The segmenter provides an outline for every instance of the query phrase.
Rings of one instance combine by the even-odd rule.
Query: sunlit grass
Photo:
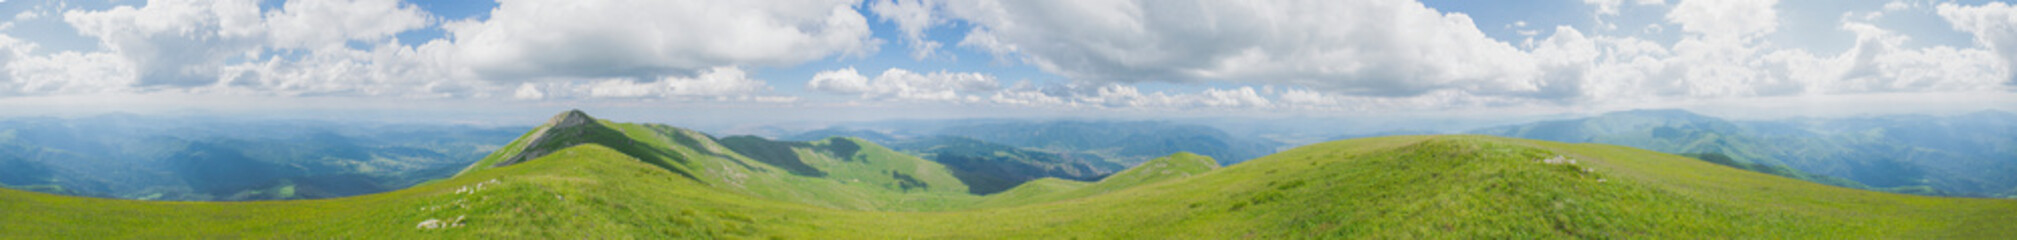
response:
[[[449,179],[387,193],[337,199],[253,202],[159,202],[81,198],[0,189],[0,235],[16,238],[323,238],[327,237],[416,238],[776,238],[799,239],[1007,238],[1022,239],[1108,238],[1578,238],[1998,238],[2017,233],[2017,201],[1910,196],[1834,187],[1729,168],[1683,157],[1611,145],[1563,143],[1479,136],[1401,136],[1338,141],[1305,146],[1223,169],[1184,169],[1210,159],[1181,154],[1161,159],[1094,184],[1045,178],[997,195],[972,197],[957,187],[906,192],[882,179],[864,179],[864,185],[836,179],[869,178],[886,169],[909,169],[913,178],[936,185],[951,177],[930,174],[942,167],[865,144],[860,161],[815,158],[807,163],[831,174],[815,179],[737,157],[703,158],[692,155],[674,168],[648,163],[602,143],[576,146],[525,163],[497,168],[476,168]],[[681,130],[628,124],[616,127],[645,146],[664,147],[677,155],[706,154],[712,146],[675,144],[666,134]],[[417,229],[419,222],[461,218],[460,225],[441,229]],[[846,139],[830,139],[803,150],[818,151]],[[1557,156],[1576,161],[1572,164],[1543,162]],[[695,172],[694,179],[677,174],[674,169]],[[730,183],[736,173],[745,174],[738,186]]]

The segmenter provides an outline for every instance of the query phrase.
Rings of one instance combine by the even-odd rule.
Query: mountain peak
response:
[[[582,111],[576,109],[560,113],[551,118],[545,127],[540,129],[528,137],[529,141],[518,147],[517,154],[496,163],[491,167],[502,167],[537,158],[564,148],[591,142],[596,139],[590,135],[611,135],[606,132],[615,132],[597,123],[597,121]]]
[[[576,126],[581,124],[594,122],[595,120],[584,112],[578,109],[573,109],[554,115],[546,124],[552,127],[557,128],[569,127]]]

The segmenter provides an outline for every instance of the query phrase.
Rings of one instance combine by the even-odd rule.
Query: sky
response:
[[[2017,111],[2017,6],[1994,1],[1835,0],[1611,0],[1543,1],[1389,0],[1326,1],[894,0],[741,0],[737,1],[511,0],[499,1],[277,0],[0,0],[0,116],[77,116],[112,112],[261,114],[323,118],[395,118],[412,120],[532,122],[573,107],[641,121],[714,123],[941,118],[1288,118],[1519,119],[1649,108],[1678,108],[1738,119],[1885,114],[1947,114],[1986,110]]]

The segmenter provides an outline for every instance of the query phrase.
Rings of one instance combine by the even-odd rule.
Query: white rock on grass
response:
[[[437,229],[445,226],[444,222],[438,219],[428,219],[421,222],[417,225],[417,228],[422,229]]]
[[[1566,164],[1575,165],[1577,160],[1571,158],[1567,158],[1563,156],[1558,155],[1556,156],[1541,160],[1541,162],[1548,164]]]
[[[450,221],[446,221],[438,219],[426,219],[415,226],[420,229],[438,229],[454,227],[460,227],[464,226],[463,222],[467,215],[460,215]]]

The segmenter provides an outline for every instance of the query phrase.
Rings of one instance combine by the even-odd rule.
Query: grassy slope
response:
[[[682,169],[708,185],[734,192],[824,207],[845,209],[899,211],[943,210],[978,200],[978,196],[966,195],[967,187],[951,175],[945,166],[897,152],[862,140],[850,138],[832,138],[790,146],[791,152],[804,164],[823,172],[824,176],[806,176],[794,174],[789,170],[746,157],[717,142],[715,138],[697,131],[656,124],[633,124],[602,121],[603,125],[623,133],[637,148],[660,149],[649,152],[670,160],[671,169]]]
[[[2011,235],[2017,219],[2017,201],[1923,197],[1838,188],[1738,170],[1672,155],[1609,145],[1561,143],[1476,136],[1407,136],[1347,140],[1311,145],[1202,174],[1071,200],[1007,207],[935,212],[890,212],[841,210],[807,205],[716,186],[709,175],[697,182],[599,145],[573,147],[526,163],[501,168],[472,170],[458,177],[389,193],[337,199],[272,202],[182,203],[78,198],[0,189],[0,235],[23,237],[103,238],[220,236],[249,238],[319,236],[607,238],[611,237],[848,238],[1060,238],[1067,236],[1102,238],[1290,238],[1340,236],[1360,238],[1475,237],[1772,238],[1992,238]],[[413,226],[423,219],[467,216],[466,227],[419,231]],[[1557,155],[1578,159],[1578,165],[1549,165],[1536,160]],[[1057,189],[1083,189],[1071,183],[1052,182]],[[456,191],[480,183],[486,186],[469,194]]]
[[[792,169],[759,161],[736,152],[705,133],[659,124],[636,124],[597,120],[596,133],[584,136],[589,141],[560,141],[598,143],[633,156],[643,157],[644,161],[711,186],[732,192],[831,208],[864,210],[909,211],[944,210],[966,205],[979,200],[979,196],[967,194],[967,186],[956,179],[945,166],[898,152],[863,140],[851,138],[833,138],[809,142],[774,142],[790,152],[769,154],[791,154],[808,169]],[[478,162],[462,173],[488,169],[497,162],[515,155],[532,134],[528,134]],[[798,174],[793,170],[821,172],[817,177]],[[542,126],[531,131],[536,133],[548,127]]]
[[[1041,179],[1035,184],[1024,184],[1000,194],[990,195],[987,200],[974,205],[978,208],[1024,205],[1087,197],[1170,180],[1186,178],[1218,168],[1218,163],[1210,157],[1184,152],[1169,156],[1153,159],[1135,167],[1118,173],[1093,183],[1089,183],[1051,178]]]

